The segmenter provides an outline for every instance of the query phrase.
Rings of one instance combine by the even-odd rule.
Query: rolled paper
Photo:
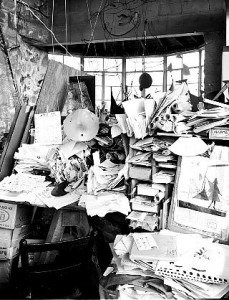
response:
[[[167,156],[171,155],[172,152],[170,150],[166,149],[167,150],[163,150],[162,153],[163,155]]]
[[[173,132],[173,123],[170,121],[160,121],[162,122],[157,122],[156,124],[157,128],[161,129],[163,131],[169,132]]]
[[[174,133],[179,134],[183,132],[186,132],[191,128],[187,126],[185,122],[178,122],[174,127]]]
[[[159,116],[155,117],[155,123],[160,122],[161,118],[162,117]]]
[[[164,117],[166,120],[172,120],[172,119],[170,114],[165,114]]]
[[[160,191],[155,197],[154,195],[154,200],[156,204],[159,204],[164,197],[165,196],[165,192],[164,191]]]

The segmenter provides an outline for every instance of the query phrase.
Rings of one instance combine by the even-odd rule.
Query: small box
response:
[[[20,204],[13,204],[5,202],[0,202],[0,228],[14,229],[16,227],[21,227],[22,225],[29,224],[31,220],[33,211],[33,207],[31,206]]]
[[[209,130],[209,139],[216,139],[225,140],[229,140],[229,128],[227,127],[216,127]]]

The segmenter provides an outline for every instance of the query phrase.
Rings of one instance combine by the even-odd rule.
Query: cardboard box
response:
[[[15,247],[20,240],[26,236],[27,236],[30,234],[31,230],[31,226],[30,224],[28,225],[24,225],[18,228],[12,229],[10,229],[0,228],[0,247],[8,248],[11,247]]]
[[[0,202],[0,228],[14,229],[16,227],[21,227],[22,225],[29,224],[31,220],[33,211],[33,207],[28,205],[18,204],[13,204],[4,202]]]
[[[13,229],[14,230],[0,228],[0,260],[6,260],[11,259],[18,255],[19,253],[19,248],[21,239],[29,237],[30,233],[31,233],[30,229],[30,225],[25,225],[21,227]]]
[[[2,288],[2,286],[6,284],[7,285],[8,283],[9,285],[11,272],[13,260],[11,259],[12,260],[0,261],[0,291]]]

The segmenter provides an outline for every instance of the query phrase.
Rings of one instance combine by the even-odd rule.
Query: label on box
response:
[[[216,127],[209,130],[209,137],[210,139],[214,139],[229,140],[229,128],[227,127],[228,128],[222,127]]]
[[[21,227],[22,225],[29,224],[31,220],[33,210],[32,206],[16,204],[12,204],[4,202],[0,202],[0,228],[13,229],[16,227]]]
[[[12,226],[12,221],[15,220],[17,208],[17,206],[16,204],[2,203],[4,202],[0,203],[0,227],[5,228],[11,228]]]

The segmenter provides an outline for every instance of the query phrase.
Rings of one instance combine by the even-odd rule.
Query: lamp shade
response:
[[[201,138],[197,137],[181,137],[175,141],[168,149],[175,154],[181,156],[194,156],[202,154],[207,151],[209,147],[208,146]]]
[[[64,121],[63,126],[64,124],[64,131],[69,139],[71,139],[78,142],[79,141],[88,141],[94,138],[98,132],[99,128],[99,120],[97,116],[93,113],[87,109],[78,109],[69,114]]]
[[[141,92],[142,90],[150,87],[152,83],[152,79],[151,75],[145,72],[141,74],[139,78],[139,83],[140,85],[139,88]]]

